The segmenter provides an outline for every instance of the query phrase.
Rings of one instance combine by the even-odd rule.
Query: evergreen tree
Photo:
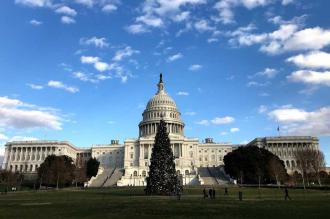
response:
[[[149,169],[149,173],[147,178],[147,182],[146,193],[152,195],[152,194],[163,195],[167,195],[180,193],[182,191],[182,187],[179,179],[176,172],[173,153],[171,147],[170,140],[167,133],[166,124],[164,120],[162,119],[159,124],[156,135],[155,140],[154,146],[152,150],[151,159],[151,163]]]

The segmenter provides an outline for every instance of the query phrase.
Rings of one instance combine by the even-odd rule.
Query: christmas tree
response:
[[[149,169],[149,173],[147,178],[147,182],[146,193],[152,195],[152,194],[161,195],[168,195],[181,193],[182,189],[179,178],[176,173],[174,158],[172,151],[169,137],[167,131],[165,122],[162,118],[158,126],[153,149],[152,148],[151,163]]]

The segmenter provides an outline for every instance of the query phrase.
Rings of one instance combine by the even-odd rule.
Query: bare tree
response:
[[[308,149],[309,151],[310,159],[309,159],[311,167],[311,168],[314,172],[316,176],[318,183],[321,187],[321,181],[320,173],[323,169],[324,171],[325,164],[324,155],[320,150],[316,150]]]
[[[300,172],[302,176],[302,180],[304,189],[306,189],[305,181],[305,177],[307,176],[309,168],[308,163],[309,163],[308,161],[310,157],[309,152],[309,150],[304,150],[304,149],[302,150],[297,150],[294,154],[297,164],[297,168]]]
[[[283,164],[278,159],[272,158],[271,158],[269,162],[269,172],[272,177],[275,178],[277,184],[280,188],[281,182],[282,181],[284,181],[285,180],[287,176],[287,172],[286,171],[284,167],[283,169]]]

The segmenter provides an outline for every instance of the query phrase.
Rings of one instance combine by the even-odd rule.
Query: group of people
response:
[[[208,190],[208,194],[206,188],[204,188],[203,191],[204,199],[208,198],[209,197],[211,199],[215,199],[215,189],[213,188],[209,188]]]

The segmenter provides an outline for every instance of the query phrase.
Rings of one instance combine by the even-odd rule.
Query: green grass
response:
[[[173,197],[155,196],[143,196],[143,188],[120,188],[77,190],[43,191],[33,192],[29,191],[12,193],[5,195],[0,195],[0,219],[9,218],[14,219],[29,218],[38,219],[45,218],[49,219],[56,218],[146,218],[229,218],[265,218],[269,219],[274,218],[300,218],[329,218],[330,212],[330,191],[326,191],[310,190],[306,191],[300,190],[289,190],[292,201],[283,201],[283,191],[275,188],[271,189],[262,188],[259,193],[257,188],[242,188],[244,201],[238,201],[238,187],[229,187],[229,196],[225,197],[223,194],[224,189],[221,187],[216,187],[216,200],[202,199],[202,188],[186,188],[180,201]]]

